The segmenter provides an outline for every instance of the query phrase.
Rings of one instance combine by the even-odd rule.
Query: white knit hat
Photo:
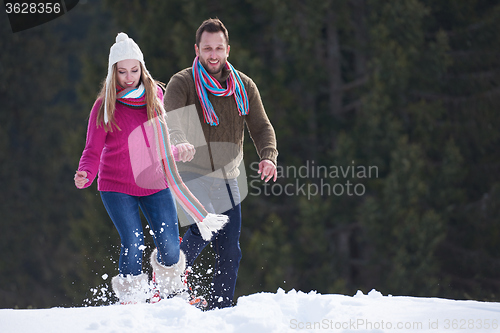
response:
[[[140,62],[144,64],[144,58],[139,46],[135,43],[133,39],[129,38],[127,34],[122,32],[117,35],[115,44],[111,46],[109,55],[108,74],[110,69],[111,69],[112,65],[122,60],[133,59],[139,60]]]
[[[141,62],[146,72],[148,71],[145,66],[144,57],[139,47],[126,33],[120,32],[116,38],[116,43],[111,46],[109,55],[108,68],[108,73],[106,79],[106,86],[109,90],[112,76],[112,69],[114,64],[120,61],[130,59],[135,59]],[[104,121],[106,125],[109,121],[107,111],[107,104],[105,99],[105,104]],[[106,96],[107,99],[107,93]]]

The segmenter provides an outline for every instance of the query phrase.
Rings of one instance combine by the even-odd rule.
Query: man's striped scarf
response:
[[[229,96],[233,95],[239,111],[240,116],[247,115],[249,110],[248,97],[242,81],[238,73],[230,63],[226,62],[225,68],[231,71],[227,81],[227,87],[224,89],[220,83],[215,78],[209,74],[201,64],[198,55],[193,62],[193,77],[198,97],[202,107],[205,121],[208,125],[215,126],[219,125],[219,120],[207,95],[207,91],[216,96]]]

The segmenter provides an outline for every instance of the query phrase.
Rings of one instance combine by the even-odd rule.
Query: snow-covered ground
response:
[[[468,332],[500,332],[500,303],[490,303],[474,301],[464,301],[428,298],[385,296],[374,290],[366,295],[359,291],[356,295],[352,296],[296,292],[292,290],[287,292],[280,289],[275,293],[261,293],[240,297],[236,307],[203,312],[179,299],[164,300],[156,304],[116,305],[97,307],[59,308],[31,310],[0,309],[0,333],[27,333],[42,332],[47,333],[132,332],[136,333],[157,332],[199,332],[244,333],[281,332]]]

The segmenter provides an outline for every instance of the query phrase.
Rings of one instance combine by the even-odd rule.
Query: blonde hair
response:
[[[99,93],[97,98],[103,101],[100,106],[97,117],[96,124],[97,127],[103,126],[106,132],[113,131],[113,127],[115,127],[119,130],[121,130],[116,122],[114,114],[115,113],[117,74],[117,64],[115,63],[112,67],[111,81],[108,88],[106,84],[106,78],[103,82],[101,90]],[[141,71],[141,81],[144,85],[145,89],[146,103],[148,120],[150,120],[157,116],[162,120],[165,113],[162,101],[159,98],[157,94],[157,88],[158,86],[165,90],[165,84],[154,79],[141,62],[140,63]],[[109,120],[108,124],[104,124],[105,103],[107,103],[108,118]]]

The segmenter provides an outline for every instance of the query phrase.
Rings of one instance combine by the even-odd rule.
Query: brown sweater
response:
[[[223,167],[228,178],[236,178],[239,173],[238,167],[243,157],[244,128],[246,124],[259,156],[261,160],[267,159],[276,164],[278,154],[275,133],[264,109],[257,86],[248,76],[238,71],[247,92],[249,104],[249,111],[247,116],[240,116],[233,96],[219,97],[207,92],[208,97],[219,119],[219,125],[211,126],[205,123],[201,106],[196,91],[191,67],[179,72],[173,76],[167,86],[164,99],[164,104],[167,115],[167,123],[170,131],[172,144],[188,142],[196,146],[196,153],[194,159],[188,163],[178,163],[179,172],[187,171],[205,175],[209,174],[216,177],[224,177],[221,168]],[[223,70],[221,84],[225,85],[225,83],[230,71]]]

